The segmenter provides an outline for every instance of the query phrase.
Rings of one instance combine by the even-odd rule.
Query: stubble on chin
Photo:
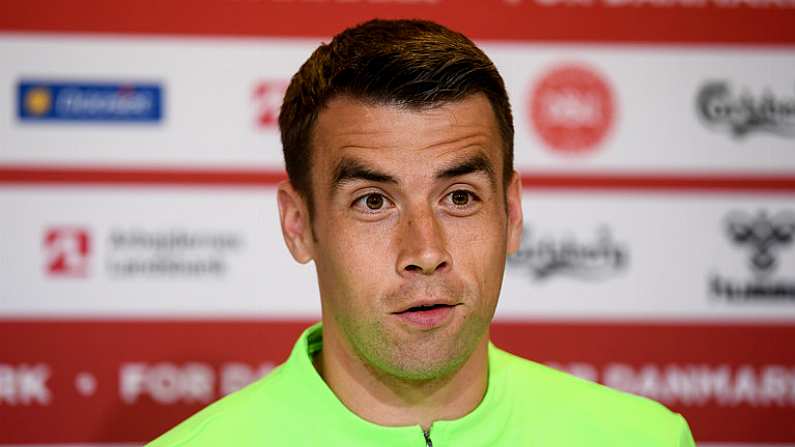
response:
[[[406,284],[376,299],[383,311],[353,319],[348,315],[337,314],[336,320],[354,353],[365,366],[378,376],[389,376],[400,381],[419,382],[443,379],[453,374],[467,361],[487,330],[490,320],[488,316],[480,315],[475,307],[481,304],[473,292],[459,282],[418,282]],[[454,301],[462,303],[453,311],[459,313],[451,322],[442,327],[430,330],[413,330],[404,326],[393,316],[389,314],[389,310],[402,308],[421,297],[438,299],[453,297]]]

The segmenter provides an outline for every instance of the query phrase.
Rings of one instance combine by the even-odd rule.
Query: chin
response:
[[[388,354],[389,358],[383,358],[381,362],[382,369],[390,375],[403,380],[418,381],[434,380],[446,377],[458,371],[469,358],[478,343],[465,343],[467,337],[461,337],[457,334],[451,334],[442,341],[437,337],[424,343],[408,342],[402,347],[395,346]]]

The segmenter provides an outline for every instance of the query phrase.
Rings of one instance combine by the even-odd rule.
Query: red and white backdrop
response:
[[[373,17],[422,17],[437,20],[473,37],[495,61],[505,78],[515,111],[517,167],[523,175],[526,232],[521,251],[510,260],[492,337],[499,346],[610,386],[655,398],[687,417],[700,446],[795,445],[795,0],[279,0],[208,0],[180,2],[14,0],[0,4],[0,399],[0,445],[140,445],[213,400],[244,385],[284,360],[298,333],[320,316],[313,268],[294,264],[282,243],[275,208],[275,184],[284,178],[276,120],[285,83],[316,45],[344,27]]]

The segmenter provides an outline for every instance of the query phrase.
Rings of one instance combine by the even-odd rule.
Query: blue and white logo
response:
[[[163,90],[160,85],[151,83],[125,83],[75,82],[24,80],[18,83],[17,95],[18,115],[19,119],[26,122],[45,121],[84,122],[116,122],[159,123],[163,117]]]

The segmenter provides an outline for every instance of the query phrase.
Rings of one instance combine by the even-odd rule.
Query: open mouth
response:
[[[427,312],[431,312],[440,309],[450,308],[455,307],[455,305],[441,304],[430,304],[426,305],[413,306],[407,309],[399,312],[395,312],[395,314],[402,314],[418,312],[419,313]]]
[[[413,326],[428,329],[434,328],[446,324],[453,316],[453,310],[458,304],[453,305],[447,304],[425,304],[411,307],[403,311],[393,313],[405,322]]]

